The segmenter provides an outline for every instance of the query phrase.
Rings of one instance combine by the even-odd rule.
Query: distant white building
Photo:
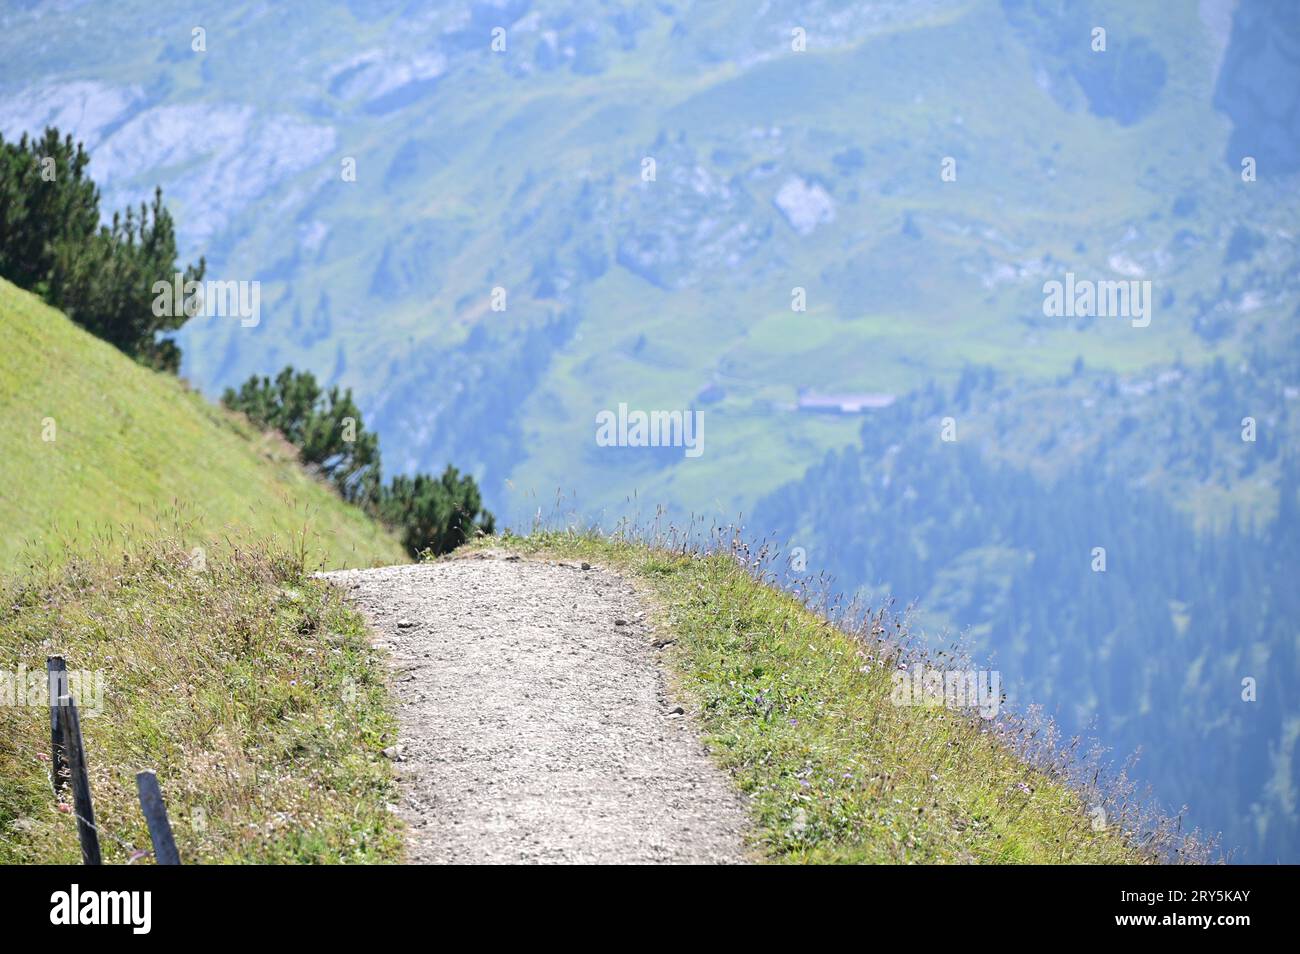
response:
[[[847,414],[857,414],[869,410],[885,408],[893,404],[897,396],[890,393],[858,393],[822,394],[807,388],[801,388],[798,393],[798,410],[812,412]]]

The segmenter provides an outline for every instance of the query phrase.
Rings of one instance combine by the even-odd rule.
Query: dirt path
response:
[[[400,812],[409,825],[409,859],[414,862],[578,862],[582,863],[741,862],[745,808],[726,777],[710,761],[689,718],[669,695],[651,627],[632,587],[614,573],[575,564],[525,560],[494,553],[486,557],[327,574],[364,613],[391,654],[400,719],[398,768],[404,792]]]

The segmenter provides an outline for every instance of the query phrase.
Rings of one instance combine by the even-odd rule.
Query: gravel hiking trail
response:
[[[737,863],[749,860],[742,840],[747,821],[742,799],[707,754],[684,702],[674,698],[665,676],[665,635],[655,631],[642,600],[627,581],[611,571],[574,562],[522,558],[493,550],[433,563],[327,573],[367,619],[389,657],[399,716],[399,742],[385,753],[396,762],[402,795],[398,813],[407,824],[407,858],[414,863]]]

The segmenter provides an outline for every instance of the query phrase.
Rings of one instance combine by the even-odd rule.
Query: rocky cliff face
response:
[[[1242,0],[1234,16],[1231,37],[1215,89],[1214,106],[1233,120],[1233,131],[1224,157],[1232,167],[1238,167],[1243,157],[1255,157],[1259,177],[1300,171],[1300,21],[1295,4],[1289,0]]]

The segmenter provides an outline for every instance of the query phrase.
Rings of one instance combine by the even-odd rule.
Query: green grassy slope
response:
[[[406,558],[396,538],[301,469],[291,447],[215,406],[174,378],[147,370],[90,335],[33,296],[0,279],[0,448],[0,523],[6,531],[0,543],[0,570],[15,568],[25,551],[37,556],[57,553],[65,541],[81,547],[94,537],[176,523],[192,548],[231,528],[284,540],[306,534],[309,553],[331,567],[401,562]]]
[[[387,805],[395,799],[392,768],[381,753],[396,737],[393,699],[385,688],[383,664],[358,615],[289,548],[241,541],[213,546],[203,572],[195,572],[186,540],[168,534],[130,542],[121,556],[81,560],[0,583],[0,672],[43,672],[47,654],[64,654],[70,671],[94,674],[71,686],[81,711],[94,809],[105,864],[133,863],[131,847],[151,843],[135,796],[134,773],[145,766],[157,771],[183,863],[369,863],[401,859],[401,832]],[[0,864],[76,864],[81,858],[74,819],[50,790],[48,709],[38,704],[0,706]]]

